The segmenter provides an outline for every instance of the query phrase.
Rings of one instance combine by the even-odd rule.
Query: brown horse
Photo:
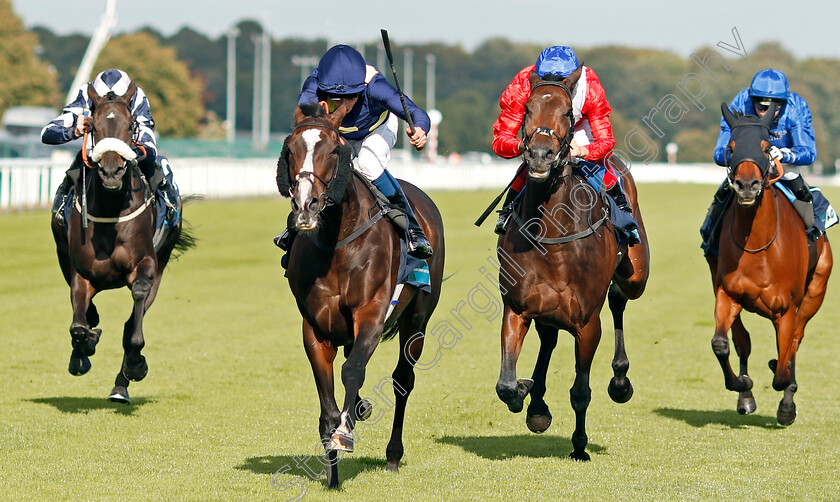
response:
[[[628,198],[639,226],[640,243],[630,247],[618,243],[601,198],[591,186],[573,172],[568,153],[573,133],[572,92],[582,72],[582,66],[560,82],[539,80],[535,72],[531,76],[532,92],[526,103],[522,131],[526,146],[524,161],[528,168],[528,181],[514,218],[515,226],[499,239],[500,286],[505,307],[501,333],[502,345],[501,373],[496,388],[498,396],[514,412],[522,411],[525,395],[531,394],[526,423],[531,432],[542,433],[551,425],[551,414],[544,400],[546,375],[552,351],[556,345],[559,328],[567,331],[575,337],[576,377],[570,393],[576,420],[571,459],[590,460],[586,450],[585,415],[590,399],[589,375],[592,361],[601,336],[600,311],[608,294],[615,327],[615,353],[612,365],[615,374],[607,388],[612,400],[623,403],[630,399],[634,390],[626,375],[629,365],[624,347],[623,312],[628,300],[638,298],[643,293],[648,275],[649,253],[634,182],[627,168],[621,170]],[[532,321],[535,322],[541,345],[532,378],[516,380],[516,364],[523,341]]]
[[[303,343],[313,370],[320,402],[319,430],[328,460],[327,483],[330,488],[338,486],[337,451],[353,451],[353,431],[357,419],[364,420],[371,410],[370,402],[359,398],[359,391],[365,381],[365,367],[380,340],[394,336],[398,328],[400,340],[399,360],[392,375],[396,404],[392,435],[386,449],[387,469],[395,472],[403,455],[402,432],[406,402],[415,382],[414,365],[421,355],[425,329],[439,298],[444,262],[444,241],[442,219],[432,200],[418,188],[406,182],[400,182],[436,252],[429,260],[431,294],[407,285],[399,295],[397,306],[389,308],[393,294],[397,288],[397,274],[400,258],[400,240],[394,226],[385,221],[366,180],[352,169],[350,148],[339,135],[338,126],[356,101],[345,100],[334,112],[327,114],[323,105],[304,105],[295,111],[295,130],[287,139],[278,164],[278,188],[283,196],[291,196],[295,225],[300,233],[289,251],[288,281],[303,319]],[[341,345],[346,359],[340,372],[345,391],[344,403],[340,411],[334,397],[333,362]]]
[[[736,410],[742,414],[752,413],[757,407],[751,391],[753,383],[747,372],[747,363],[751,350],[750,338],[739,317],[742,308],[772,320],[776,331],[778,358],[770,361],[769,366],[774,373],[773,388],[784,393],[777,412],[777,419],[781,425],[791,425],[797,416],[793,395],[797,389],[795,377],[795,356],[804,334],[804,328],[822,304],[833,262],[829,243],[825,235],[809,245],[804,224],[794,208],[770,187],[782,174],[782,166],[776,161],[778,176],[769,180],[770,166],[767,155],[770,144],[769,132],[775,113],[775,105],[760,119],[756,116],[735,114],[723,103],[721,108],[725,119],[732,129],[729,151],[729,179],[735,193],[735,203],[730,204],[722,218],[719,257],[708,257],[715,294],[715,331],[712,341],[712,348],[723,370],[726,388],[740,393]],[[730,328],[740,363],[740,373],[737,377],[730,366],[728,332]]]
[[[124,97],[116,96],[112,92],[100,97],[91,84],[87,90],[93,104],[93,128],[74,164],[82,173],[74,188],[76,196],[65,229],[53,215],[51,224],[61,270],[71,290],[73,320],[70,329],[73,348],[69,365],[70,373],[77,376],[87,373],[91,366],[89,356],[93,355],[101,333],[98,313],[92,299],[99,291],[129,286],[134,302],[132,313],[124,326],[123,342],[124,358],[109,400],[129,404],[128,382],[143,380],[149,368],[141,351],[145,344],[142,326],[144,315],[153,302],[165,267],[174,249],[184,250],[193,245],[193,239],[178,225],[172,228],[155,252],[154,240],[156,209],[153,195],[138,166],[138,160],[130,145],[133,139],[135,124],[129,106],[136,88],[132,81]],[[95,144],[91,156],[87,157],[86,144],[91,135]]]

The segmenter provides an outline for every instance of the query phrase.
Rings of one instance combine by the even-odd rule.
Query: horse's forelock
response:
[[[326,117],[326,111],[324,107],[317,103],[304,103],[300,105],[300,109],[302,113],[305,117],[318,118]]]

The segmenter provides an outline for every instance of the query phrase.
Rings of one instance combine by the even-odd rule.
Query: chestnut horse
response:
[[[403,455],[402,432],[406,403],[415,381],[414,364],[420,358],[426,326],[440,296],[445,251],[442,218],[432,200],[418,188],[403,181],[401,185],[414,208],[418,219],[437,253],[429,260],[431,293],[406,285],[393,307],[391,299],[396,289],[401,245],[397,230],[383,216],[365,179],[352,168],[351,149],[340,136],[338,129],[344,117],[357,101],[349,98],[328,115],[324,104],[303,105],[295,110],[295,129],[287,139],[278,162],[277,181],[281,195],[292,198],[294,221],[299,233],[290,250],[287,278],[302,317],[303,344],[313,370],[320,403],[319,431],[327,456],[327,486],[338,487],[337,451],[352,452],[356,419],[364,420],[371,410],[370,403],[358,397],[365,380],[365,367],[380,340],[395,336],[397,328],[400,336],[399,360],[392,375],[396,406],[391,438],[386,448],[387,470],[396,471]],[[341,346],[346,358],[340,376],[345,389],[344,405],[338,409],[334,395],[333,363]]]
[[[570,394],[576,421],[570,457],[579,460],[590,460],[585,448],[588,440],[585,430],[585,417],[591,394],[589,383],[591,364],[601,336],[600,312],[608,295],[615,328],[615,352],[612,364],[614,375],[608,387],[611,398],[620,403],[628,401],[634,391],[626,375],[629,365],[624,347],[623,312],[628,299],[636,299],[643,293],[648,275],[649,253],[634,182],[628,170],[620,169],[639,229],[640,243],[630,247],[618,243],[601,197],[584,179],[574,173],[569,153],[573,133],[572,94],[582,72],[582,66],[562,81],[539,80],[535,72],[531,74],[532,92],[525,105],[522,132],[526,147],[523,157],[528,169],[528,180],[509,231],[499,239],[500,281],[504,310],[501,334],[502,348],[501,372],[496,388],[498,396],[514,412],[522,411],[525,395],[531,394],[526,423],[531,432],[542,433],[551,425],[551,414],[544,400],[546,375],[551,354],[557,342],[559,328],[567,331],[575,338],[576,376]],[[533,320],[540,338],[539,354],[531,379],[516,379],[516,365],[524,338]],[[540,229],[534,236],[533,227]]]
[[[93,131],[86,135],[83,147],[73,166],[81,169],[81,175],[75,186],[75,199],[65,229],[53,215],[51,224],[61,270],[71,290],[73,320],[70,329],[73,347],[68,372],[77,376],[87,373],[91,366],[89,356],[93,355],[101,334],[98,311],[91,299],[100,291],[128,286],[133,296],[133,311],[124,326],[123,342],[124,358],[109,400],[130,404],[128,390],[129,382],[142,380],[147,374],[148,366],[141,352],[145,344],[142,326],[144,316],[155,298],[164,269],[174,249],[185,250],[194,244],[192,237],[182,230],[180,221],[166,236],[156,252],[153,239],[157,211],[152,193],[138,166],[137,156],[130,146],[136,126],[129,106],[136,89],[133,81],[124,96],[117,96],[112,92],[100,97],[91,84],[87,90],[93,104]],[[92,135],[95,145],[89,158],[86,149]]]
[[[804,328],[822,304],[833,262],[829,243],[825,235],[809,245],[804,224],[793,206],[770,187],[782,175],[782,166],[776,160],[777,176],[769,180],[770,165],[767,154],[770,144],[769,132],[775,113],[775,104],[761,117],[732,113],[724,102],[721,107],[724,118],[732,130],[729,151],[728,179],[735,192],[735,203],[730,204],[722,218],[719,257],[708,257],[715,294],[715,331],[712,341],[712,348],[722,368],[726,388],[739,393],[737,409],[740,414],[752,413],[757,407],[751,391],[753,383],[747,372],[747,363],[751,350],[750,337],[739,318],[742,308],[771,320],[776,330],[778,358],[770,361],[769,365],[774,374],[772,385],[775,390],[784,392],[777,411],[777,421],[783,425],[791,425],[797,416],[793,396],[797,389],[795,377],[795,355],[804,335]],[[740,373],[737,377],[730,366],[728,333],[731,327],[735,348],[740,360]]]

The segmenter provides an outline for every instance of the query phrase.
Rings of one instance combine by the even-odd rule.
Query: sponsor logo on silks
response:
[[[839,220],[836,212],[833,207],[829,205],[825,212],[824,222],[826,228],[838,223]]]

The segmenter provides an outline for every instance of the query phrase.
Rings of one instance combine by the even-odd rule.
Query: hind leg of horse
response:
[[[86,374],[91,368],[89,357],[93,355],[101,334],[101,329],[91,327],[90,321],[95,321],[98,325],[98,314],[91,301],[96,292],[94,287],[78,273],[72,272],[70,281],[71,293],[71,301],[73,312],[73,321],[70,328],[72,350],[68,370],[74,377]]]
[[[751,353],[751,343],[750,336],[743,324],[739,314],[735,319],[732,326],[732,337],[736,352],[739,357],[740,368],[739,369],[739,378],[749,378],[748,373],[748,359]],[[752,393],[750,389],[744,391],[740,391],[736,408],[739,414],[750,414],[756,410],[756,404]]]
[[[591,364],[601,337],[601,327],[599,315],[595,312],[590,322],[581,329],[575,336],[576,377],[570,392],[570,401],[576,417],[576,425],[572,437],[573,451],[569,457],[576,460],[586,461],[590,460],[590,456],[585,450],[588,440],[585,428],[586,412],[591,399],[591,389],[589,383]]]
[[[522,316],[515,314],[509,306],[505,304],[501,334],[502,355],[500,375],[496,387],[496,391],[499,398],[508,405],[509,410],[515,413],[520,412],[524,406],[524,399],[530,389],[531,382],[527,380],[516,380],[516,366],[525,336],[531,323],[525,320]]]
[[[629,368],[629,360],[626,354],[623,327],[623,314],[628,300],[621,292],[619,287],[614,283],[609,287],[608,298],[609,306],[613,319],[615,335],[615,349],[612,367],[614,374],[608,386],[608,393],[613,401],[619,403],[626,403],[633,396],[633,387],[627,376]]]
[[[716,293],[715,314],[715,331],[711,343],[714,353],[718,360],[724,375],[725,389],[740,392],[749,391],[752,387],[752,380],[746,375],[736,376],[732,369],[729,360],[730,351],[728,333],[735,321],[741,310],[741,306],[732,299],[719,287]]]
[[[365,369],[368,362],[379,342],[383,331],[383,311],[378,304],[372,303],[370,305],[355,311],[353,316],[354,334],[354,346],[342,367],[341,376],[345,391],[345,398],[340,416],[339,425],[330,440],[329,449],[348,452],[352,452],[354,447],[353,432],[357,418],[355,413],[356,404],[359,398],[358,393],[365,381]]]
[[[391,436],[386,448],[386,470],[397,472],[399,467],[399,463],[404,453],[402,434],[407,400],[415,385],[415,375],[414,366],[421,356],[424,344],[424,336],[427,320],[424,315],[418,313],[410,316],[403,315],[400,321],[400,353],[398,363],[392,375],[395,400],[394,418]],[[377,396],[381,394],[377,390]]]
[[[317,337],[311,325],[304,319],[303,324],[303,339],[304,347],[312,369],[319,398],[320,409],[319,424],[319,436],[325,448],[325,458],[327,484],[328,488],[336,488],[339,483],[337,469],[338,457],[336,451],[327,449],[328,444],[334,431],[339,424],[340,414],[334,396],[334,380],[333,365],[338,349],[328,341],[322,340]]]
[[[531,399],[527,410],[526,425],[531,432],[543,434],[551,425],[552,417],[544,398],[546,391],[546,384],[547,372],[551,356],[556,346],[558,337],[558,329],[536,321],[535,326],[541,342],[536,364],[532,376],[533,385],[530,390]]]

